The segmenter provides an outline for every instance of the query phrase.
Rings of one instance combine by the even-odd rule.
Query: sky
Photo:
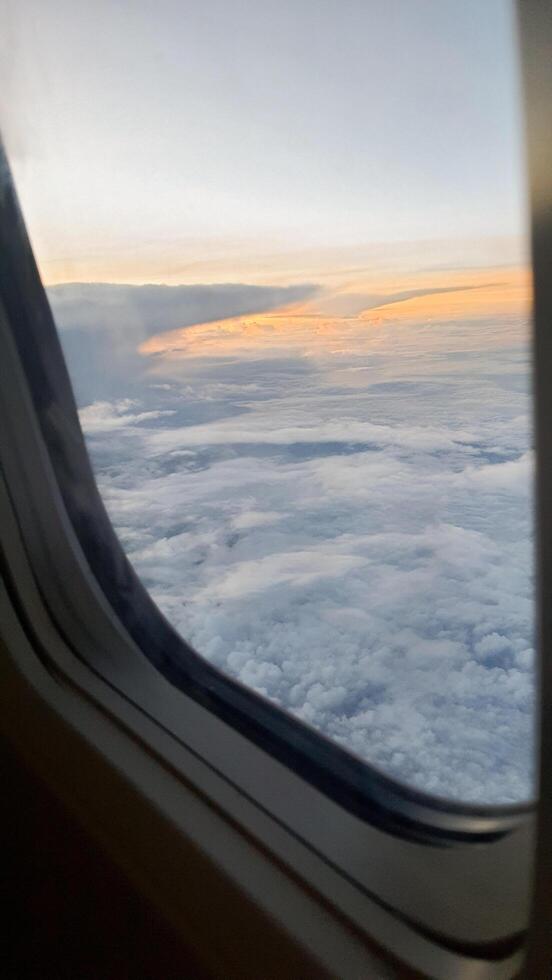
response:
[[[198,282],[216,263],[218,281],[257,281],[298,269],[307,253],[385,243],[439,241],[448,245],[489,236],[507,238],[523,233],[525,217],[513,5],[505,0],[345,0],[207,0],[201,3],[173,0],[118,2],[107,0],[8,0],[2,64],[0,120],[46,281]],[[284,270],[280,254],[298,253]]]
[[[525,181],[513,5],[505,0],[342,0],[147,2],[9,0],[0,73],[0,122],[31,239],[61,337],[97,482],[124,547],[161,610],[203,658],[396,779],[446,798],[482,803],[515,803],[534,793],[534,642],[530,304]]]

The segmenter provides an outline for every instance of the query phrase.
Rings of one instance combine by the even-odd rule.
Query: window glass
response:
[[[26,218],[63,343],[97,480],[123,545],[158,606],[204,659],[406,784],[452,799],[506,804],[530,797],[533,791],[534,605],[532,580],[532,476],[529,312],[530,295],[515,27],[512,5],[504,0],[372,0],[206,0],[202,3],[20,0],[9,6],[1,123]]]

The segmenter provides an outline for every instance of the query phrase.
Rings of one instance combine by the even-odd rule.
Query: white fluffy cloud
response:
[[[143,388],[140,399],[87,405],[81,415],[106,503],[131,559],[162,610],[203,657],[395,777],[442,796],[487,802],[513,802],[532,792],[534,688],[530,415],[525,325],[509,321],[502,335],[495,321],[473,321],[432,326],[431,336],[423,325],[398,330],[373,328],[373,348],[362,336],[362,358],[351,347],[350,329],[343,352],[303,357],[298,373],[296,352],[287,362],[283,346],[269,386],[259,382],[270,369],[253,350],[234,368],[211,357],[167,361],[165,383]],[[217,390],[217,370],[224,376]]]
[[[88,434],[94,434],[117,430],[125,429],[138,423],[168,416],[173,415],[175,410],[158,410],[137,412],[133,411],[137,404],[136,400],[128,399],[121,399],[114,402],[104,402],[98,401],[81,409],[80,414],[81,424]]]

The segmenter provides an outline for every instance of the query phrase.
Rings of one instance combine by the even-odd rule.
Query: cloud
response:
[[[119,335],[130,334],[136,346],[147,337],[200,323],[269,310],[308,298],[316,292],[317,287],[310,284],[290,286],[264,286],[244,284],[220,284],[179,286],[107,284],[101,283],[70,283],[47,287],[47,294],[60,331],[105,331]]]
[[[419,288],[399,291],[390,294],[348,293],[340,293],[324,298],[317,306],[326,314],[331,314],[341,316],[353,316],[369,310],[376,310],[389,305],[393,305],[414,299],[448,293],[464,292],[484,288],[495,287],[497,283],[488,283],[484,282],[470,285],[460,284],[455,286]]]
[[[130,399],[121,399],[115,402],[96,402],[84,408],[80,412],[81,423],[88,434],[102,433],[119,429],[124,429],[142,422],[174,415],[174,410],[162,410],[146,411],[135,413],[130,410],[138,403]]]
[[[156,385],[142,386],[131,399],[97,399],[80,411],[105,501],[129,555],[158,604],[186,638],[207,660],[396,778],[442,796],[481,802],[514,802],[529,797],[533,788],[534,612],[532,585],[532,475],[527,330],[523,319],[489,319],[407,329],[389,326],[371,333],[359,325],[356,340],[349,324],[338,356],[313,345],[310,355],[286,349],[283,336],[275,358],[260,358],[255,342],[243,357],[162,358]]]
[[[254,312],[265,311],[312,296],[318,288],[308,283],[286,287],[237,284],[178,286],[146,285],[141,286],[95,283],[71,283],[47,287],[47,294],[60,334],[65,355],[70,365],[72,378],[79,400],[84,401],[133,395],[142,382],[145,364],[138,352],[139,345],[154,335],[202,323]]]

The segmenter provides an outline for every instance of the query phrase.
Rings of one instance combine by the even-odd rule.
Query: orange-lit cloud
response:
[[[530,273],[526,268],[467,270],[383,279],[375,286],[364,278],[353,278],[339,288],[325,291],[313,299],[273,311],[202,324],[159,335],[148,340],[140,349],[143,354],[155,354],[173,358],[215,356],[269,356],[283,350],[307,357],[378,345],[376,327],[411,326],[414,336],[420,325],[482,317],[499,317],[528,313],[531,293]]]

